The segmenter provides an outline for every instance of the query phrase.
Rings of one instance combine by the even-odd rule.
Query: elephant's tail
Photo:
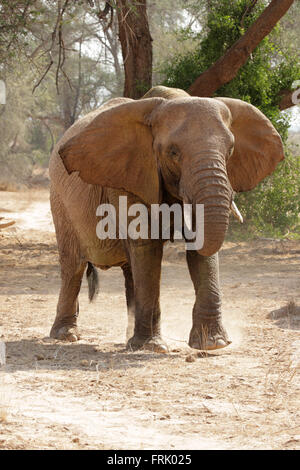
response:
[[[96,269],[93,265],[92,263],[88,262],[88,265],[86,273],[88,285],[88,293],[90,302],[94,300],[95,296],[97,296],[97,295],[99,291],[99,280],[98,273]]]

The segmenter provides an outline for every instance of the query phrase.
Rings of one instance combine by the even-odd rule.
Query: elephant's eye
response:
[[[173,159],[178,160],[180,156],[180,153],[178,147],[175,145],[171,145],[168,149],[168,156]]]

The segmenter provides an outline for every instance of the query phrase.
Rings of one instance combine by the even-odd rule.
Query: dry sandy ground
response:
[[[22,192],[0,192],[0,215],[18,219],[15,228],[3,230],[0,235],[0,340],[6,343],[6,365],[0,368],[0,448],[7,449],[300,449],[299,406],[299,362],[300,358],[299,313],[293,306],[284,308],[292,300],[300,305],[299,274],[300,244],[295,242],[226,243],[221,253],[221,275],[224,299],[224,321],[234,344],[219,352],[199,355],[186,344],[191,324],[191,314],[194,296],[182,250],[172,246],[166,247],[161,292],[164,338],[171,343],[171,352],[167,356],[146,352],[132,353],[125,350],[126,313],[122,274],[118,268],[100,273],[101,291],[95,303],[88,304],[86,280],[84,280],[80,296],[81,311],[79,321],[83,340],[70,344],[51,340],[48,335],[54,318],[60,280],[55,237],[51,221],[47,190]]]

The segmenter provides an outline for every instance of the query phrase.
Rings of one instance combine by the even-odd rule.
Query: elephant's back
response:
[[[171,88],[159,85],[160,86],[155,86],[153,87],[142,97],[143,99],[157,97],[161,97],[167,99],[177,99],[181,98],[190,97],[188,93],[181,89],[175,88]]]

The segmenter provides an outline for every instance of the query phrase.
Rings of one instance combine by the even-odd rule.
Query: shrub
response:
[[[235,201],[245,220],[244,225],[240,225],[237,221],[231,221],[229,233],[229,236],[233,238],[247,238],[255,236],[263,236],[279,238],[286,235],[289,238],[300,239],[300,220],[299,216],[300,212],[300,156],[294,156],[290,151],[286,151],[286,157],[284,161],[280,163],[278,167],[273,174],[260,183],[253,191],[236,194]]]

